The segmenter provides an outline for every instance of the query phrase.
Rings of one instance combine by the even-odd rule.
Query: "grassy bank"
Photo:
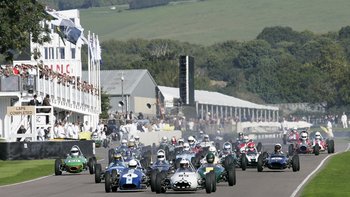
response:
[[[346,0],[295,0],[291,1],[271,0],[252,0],[248,1],[234,0],[207,0],[205,1],[191,1],[144,9],[133,10],[129,10],[123,7],[113,10],[108,7],[87,9],[81,10],[81,23],[84,28],[98,34],[101,41],[102,40],[114,39],[119,40],[126,40],[132,38],[157,39],[160,38],[178,40],[207,45],[228,40],[236,40],[241,41],[254,39],[265,27],[276,26],[288,26],[298,31],[308,30],[317,33],[326,33],[330,31],[339,31],[341,27],[349,25],[350,11],[349,13],[350,1]]]
[[[350,160],[350,152],[346,152],[332,157],[323,170],[318,173],[306,186],[302,193],[301,197],[311,197],[315,196],[320,197],[327,197],[331,196],[334,197],[338,197],[349,196],[350,192],[350,170],[349,166]]]
[[[6,185],[25,181],[48,175],[53,174],[54,170],[54,160],[17,160],[15,161],[0,161],[0,185]]]

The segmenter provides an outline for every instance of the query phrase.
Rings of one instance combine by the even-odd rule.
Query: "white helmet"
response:
[[[168,140],[168,138],[169,137],[166,136],[162,137],[162,141],[165,142],[169,141]]]
[[[189,164],[189,161],[185,159],[182,159],[180,162],[180,167],[183,168],[188,168]]]
[[[128,166],[130,168],[136,168],[137,166],[137,161],[133,159],[129,161]]]
[[[226,151],[231,151],[232,149],[232,147],[230,143],[225,143],[223,147],[223,150]]]
[[[248,136],[244,136],[243,138],[243,142],[245,142],[245,143],[249,141],[249,140]]]
[[[73,146],[70,151],[71,156],[76,157],[79,155],[79,149],[77,147]]]
[[[127,141],[128,140],[124,139],[121,141],[121,145],[127,146],[125,145],[127,145]]]
[[[185,151],[189,151],[190,150],[190,146],[189,143],[184,143],[183,146],[183,150]]]
[[[207,134],[206,133],[203,137],[203,141],[205,142],[209,142],[209,135]]]
[[[135,140],[135,142],[139,142],[140,138],[140,137],[136,135],[134,138]]]
[[[301,139],[306,140],[307,138],[307,133],[301,133]]]
[[[216,155],[216,150],[217,152],[216,147],[212,146],[209,147],[209,152],[214,153],[212,154]]]
[[[195,140],[193,136],[189,136],[187,141],[188,141],[189,144],[192,145],[195,143]]]
[[[178,140],[178,144],[181,145],[182,144],[183,146],[184,142],[184,140],[185,139],[181,138],[179,139]]]
[[[164,151],[158,151],[157,153],[157,157],[158,161],[164,161],[165,159],[165,155]]]
[[[315,139],[321,139],[321,135],[320,132],[316,132],[315,135]]]

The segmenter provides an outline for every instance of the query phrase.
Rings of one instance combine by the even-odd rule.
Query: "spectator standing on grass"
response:
[[[341,115],[341,120],[343,128],[348,128],[347,116],[344,111],[342,117]]]

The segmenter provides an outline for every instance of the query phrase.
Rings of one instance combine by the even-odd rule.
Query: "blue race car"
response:
[[[119,173],[121,174],[117,174],[114,176],[109,173],[105,173],[105,190],[108,194],[111,191],[115,193],[118,189],[124,191],[129,191],[145,189],[149,186],[149,181],[147,177],[144,173],[138,161],[134,160],[130,160],[128,164],[128,167],[124,169]]]
[[[270,154],[266,152],[265,152],[258,157],[257,168],[258,172],[262,172],[264,167],[275,170],[282,170],[288,168],[292,168],[293,172],[299,171],[300,169],[300,164],[299,157],[298,155],[294,155],[290,157],[282,153],[275,154],[275,153]]]
[[[95,183],[99,183],[106,178],[105,177],[105,176],[107,173],[111,175],[111,177],[115,177],[123,171],[123,170],[128,167],[123,163],[125,162],[113,162],[105,169],[107,170],[103,171],[102,170],[101,164],[96,164],[95,167]]]

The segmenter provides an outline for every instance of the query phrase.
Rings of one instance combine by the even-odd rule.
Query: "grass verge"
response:
[[[338,197],[349,196],[350,192],[350,170],[349,166],[350,160],[350,152],[346,152],[332,157],[323,170],[318,173],[306,186],[303,191],[301,195],[303,197],[311,197],[315,196],[320,197],[327,196]]]
[[[14,161],[0,161],[0,185],[6,185],[10,184],[17,183],[33,179],[48,175],[53,174],[54,164],[54,160],[16,160]]]

